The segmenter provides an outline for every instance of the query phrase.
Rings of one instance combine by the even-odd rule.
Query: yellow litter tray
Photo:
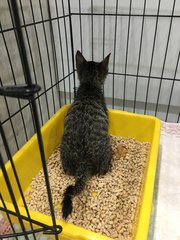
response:
[[[135,236],[135,240],[145,240],[147,239],[150,217],[153,193],[157,159],[160,133],[160,120],[155,117],[136,114],[126,112],[117,110],[109,110],[110,127],[109,130],[110,134],[126,137],[133,137],[140,141],[147,141],[151,143],[150,156],[146,173],[141,204]],[[37,175],[40,169],[42,168],[37,139],[35,134],[13,157],[14,162],[22,188],[24,192],[28,189],[33,177]],[[47,160],[55,148],[59,145],[63,132],[64,117],[70,105],[64,105],[42,128],[42,133],[46,158]],[[57,220],[57,224],[62,226],[63,230],[59,237],[63,240],[105,240],[111,238],[93,232],[63,221]],[[25,209],[22,207],[20,195],[14,176],[10,162],[6,162],[6,167],[14,192],[15,196],[19,206],[20,213],[25,216],[27,216]],[[0,191],[4,198],[7,209],[14,211],[14,210],[1,170],[0,173]],[[52,225],[51,217],[34,211],[30,211],[31,218],[49,225]]]

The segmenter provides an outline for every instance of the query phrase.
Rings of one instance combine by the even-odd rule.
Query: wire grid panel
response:
[[[1,172],[3,176],[5,183],[5,187],[6,187],[14,208],[14,212],[7,210],[6,204],[3,197],[0,192],[0,199],[1,203],[0,210],[5,212],[10,224],[12,232],[0,236],[2,239],[12,237],[23,236],[26,240],[30,239],[30,233],[32,238],[32,239],[36,239],[35,233],[40,232],[44,233],[50,230],[51,234],[54,234],[56,240],[58,240],[58,235],[62,230],[62,226],[57,226],[56,221],[51,190],[50,185],[46,163],[45,153],[43,143],[40,127],[40,123],[37,109],[35,93],[39,91],[40,87],[38,86],[36,80],[34,86],[31,77],[31,73],[26,53],[26,49],[25,42],[23,36],[22,26],[20,22],[20,19],[17,1],[16,0],[11,2],[8,1],[8,5],[10,13],[17,44],[19,56],[21,61],[24,78],[26,84],[25,88],[16,82],[9,52],[2,27],[1,28],[3,39],[7,53],[11,68],[12,74],[14,80],[14,84],[19,86],[15,86],[5,87],[1,81],[2,88],[1,86],[0,91],[1,95],[14,97],[18,99],[21,98],[28,99],[30,103],[26,105],[30,107],[34,128],[35,133],[36,132],[37,136],[39,151],[41,158],[41,162],[47,193],[47,198],[49,205],[51,218],[52,222],[52,226],[48,226],[40,222],[31,219],[30,215],[23,192],[23,188],[20,183],[20,179],[18,175],[18,171],[12,158],[11,150],[4,131],[3,124],[10,120],[13,131],[14,129],[13,124],[11,120],[12,116],[8,116],[8,118],[2,124],[0,121],[0,131],[3,143],[13,174],[14,179],[12,181],[12,176],[9,175],[2,158],[1,152],[0,155],[0,164]],[[57,83],[52,85],[52,76],[50,62],[50,54],[48,49],[47,40],[42,12],[42,7],[41,2],[39,2],[40,6],[41,14],[43,22],[43,28],[47,50],[48,59],[51,82],[51,87],[48,89],[52,89],[52,96],[54,101],[55,96],[52,88],[60,82],[56,79]],[[23,216],[21,215],[15,194],[16,187],[19,191],[20,197],[23,203],[27,216]],[[16,232],[13,225],[10,215],[16,216],[20,227],[21,228],[20,232]],[[51,15],[49,2],[47,2],[48,12],[50,21]],[[29,225],[28,229],[27,229],[23,220],[28,221]],[[39,229],[34,229],[33,223],[39,226]],[[20,1],[20,7],[22,11],[22,16],[24,17],[22,5]],[[51,37],[52,42],[54,51],[54,39],[55,38]],[[52,28],[52,24],[50,24],[50,30],[53,34]],[[13,132],[15,140],[18,141],[14,132]],[[54,111],[55,114],[55,102],[53,102]],[[22,117],[23,124],[25,124],[24,119],[22,114]],[[44,89],[44,93],[47,94],[47,89]],[[37,37],[38,47],[39,49],[39,41]],[[9,106],[4,98],[5,102],[6,106]],[[41,55],[40,53],[40,60],[42,63]],[[48,117],[50,117],[50,112],[48,112]],[[18,114],[19,111],[17,111],[14,115]],[[26,30],[26,38],[28,36]],[[61,104],[59,98],[59,106]],[[15,185],[11,185],[13,181]],[[54,57],[56,56],[54,52],[53,56]],[[31,58],[31,59],[33,63],[33,58]],[[33,86],[36,88],[33,90]],[[20,103],[19,101],[19,106],[21,107]],[[45,82],[45,79],[42,80]],[[31,55],[31,48],[30,53]],[[2,185],[3,187],[3,180]]]
[[[72,102],[75,84],[73,80],[74,68],[73,61],[75,52],[79,49],[88,60],[100,61],[111,51],[109,74],[105,84],[105,94],[108,107],[146,114],[155,115],[166,121],[179,122],[180,102],[179,92],[180,88],[179,56],[180,34],[178,30],[180,15],[180,3],[175,0],[171,1],[163,0],[154,1],[146,0],[114,1],[78,0],[70,1],[70,13],[69,10],[68,1],[59,0],[49,1],[26,1],[18,0],[22,28],[32,80],[43,88],[36,98],[40,119],[42,126],[63,104]],[[18,41],[15,32],[9,0],[1,0],[1,19],[0,34],[1,54],[3,60],[0,65],[1,85],[12,85],[25,83],[23,67],[19,53]],[[12,147],[12,152],[16,152],[34,133],[30,104],[26,101],[0,97],[1,119]],[[76,86],[78,86],[78,81],[76,77]],[[70,25],[70,18],[72,23],[72,29]]]
[[[38,93],[36,98],[41,126],[63,105],[72,101],[71,96],[69,93],[73,91],[73,76],[72,57],[70,36],[69,23],[69,15],[67,1],[56,1],[52,2],[42,1],[26,1],[18,0],[18,4],[22,29],[31,76],[33,83],[38,83],[41,87],[41,91]],[[1,44],[0,53],[2,57],[0,67],[1,86],[10,85],[25,84],[25,78],[22,60],[19,51],[18,41],[15,29],[9,0],[7,1],[4,0],[0,2],[1,7],[0,44]],[[5,130],[6,135],[13,154],[34,134],[34,129],[30,106],[28,100],[15,99],[0,97],[0,119]],[[7,159],[6,155],[2,147],[3,159]],[[0,139],[0,146],[2,146],[2,141]]]
[[[87,60],[101,61],[111,51],[111,58],[108,76],[104,88],[108,107],[157,116],[166,121],[180,122],[180,98],[179,94],[180,86],[179,60],[180,56],[180,34],[177,30],[179,26],[180,16],[180,2],[176,1],[160,0],[155,1],[147,0],[131,0],[127,1],[109,0],[70,0],[38,1],[34,0],[26,1],[18,0],[18,6],[23,36],[32,82],[41,85],[41,90],[35,98],[41,127],[62,105],[72,102],[78,81],[75,75],[74,57],[76,50],[81,50]],[[11,159],[12,155],[34,134],[35,130],[34,112],[32,104],[26,100],[15,99],[0,97],[0,107],[1,133],[0,144],[3,160]],[[10,0],[1,0],[0,5],[0,52],[1,56],[0,69],[0,82],[1,86],[22,84],[27,83],[25,67],[13,18]],[[6,148],[4,138],[8,143],[11,149]],[[20,221],[21,229],[25,231],[24,224]],[[0,155],[0,162],[3,170],[2,159]]]
[[[180,35],[177,31],[180,19],[180,5],[178,1],[150,1],[146,0],[140,1],[133,0],[127,1],[120,1],[116,0],[112,1],[82,1],[76,0],[71,2],[72,13],[74,49],[80,49],[88,59],[92,59],[98,61],[111,52],[109,75],[105,85],[105,95],[109,107],[146,114],[155,115],[166,121],[179,122],[180,102],[179,92],[180,88],[179,54],[180,46]]]

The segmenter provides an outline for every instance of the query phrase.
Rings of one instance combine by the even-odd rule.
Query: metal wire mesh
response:
[[[1,89],[8,85],[13,86],[18,86],[25,83],[29,88],[33,83],[41,86],[41,90],[25,100],[20,97],[10,98],[5,95],[0,98],[0,130],[1,134],[0,143],[2,157],[0,158],[1,168],[5,177],[22,231],[27,240],[30,233],[36,238],[32,224],[33,220],[29,216],[25,219],[30,222],[30,230],[28,234],[23,222],[24,218],[20,215],[16,201],[3,163],[10,159],[27,213],[28,215],[28,210],[18,178],[18,174],[13,164],[12,155],[36,132],[38,133],[40,149],[53,221],[53,227],[49,228],[41,223],[37,223],[41,227],[40,231],[50,230],[55,231],[57,239],[56,225],[44,154],[40,128],[60,107],[73,101],[78,82],[76,75],[74,56],[76,50],[80,50],[88,60],[100,61],[111,51],[109,74],[104,87],[104,92],[108,107],[139,113],[154,115],[165,121],[180,122],[180,73],[179,69],[180,47],[180,34],[178,30],[180,18],[180,4],[177,0],[170,1],[160,0],[156,1],[144,0],[140,1],[134,0],[124,1],[70,0],[66,1],[62,0],[45,1],[39,0],[19,1],[1,0],[0,5],[0,52],[1,56],[0,69],[0,79]],[[0,195],[3,206],[0,210],[5,211],[9,220],[12,225],[9,215],[16,214],[6,209],[2,195]],[[18,236],[12,227],[14,237]]]

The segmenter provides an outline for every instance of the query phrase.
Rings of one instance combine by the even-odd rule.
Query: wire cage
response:
[[[65,104],[72,103],[78,86],[74,58],[75,52],[79,49],[88,60],[100,61],[110,52],[111,56],[108,76],[104,86],[104,91],[107,107],[132,112],[158,116],[162,121],[180,122],[180,72],[179,68],[180,48],[180,34],[179,30],[180,8],[180,2],[175,0],[171,1],[165,0],[118,0],[67,0],[54,0],[50,1],[34,0],[25,1],[19,0],[0,0],[0,49],[1,53],[0,68],[0,110],[0,130],[1,134],[0,143],[1,150],[0,161],[1,168],[16,212],[11,212],[6,207],[2,195],[0,197],[3,206],[0,210],[6,213],[14,233],[1,236],[1,238],[16,237],[23,235],[28,239],[30,232],[36,238],[35,233],[39,231],[55,234],[56,240],[61,228],[56,223],[42,140],[40,128]],[[16,152],[31,138],[34,133],[37,133],[51,212],[53,223],[51,227],[31,219],[28,210],[16,169],[13,163],[12,155]],[[21,216],[5,166],[5,162],[10,159],[13,170],[28,217]],[[22,232],[17,234],[14,229],[9,215],[17,216]],[[31,230],[25,230],[24,221],[30,222]],[[37,224],[39,228],[33,230],[33,224]]]

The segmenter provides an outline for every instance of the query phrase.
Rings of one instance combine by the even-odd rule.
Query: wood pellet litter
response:
[[[113,151],[112,168],[110,172],[103,176],[94,177],[88,182],[86,187],[82,194],[73,199],[73,214],[68,218],[68,222],[78,225],[89,230],[103,234],[115,239],[128,240],[132,238],[137,219],[138,209],[142,192],[142,189],[146,166],[149,155],[150,144],[146,142],[140,142],[132,138],[127,138],[111,136],[112,147]],[[56,218],[61,220],[61,203],[64,190],[70,184],[74,183],[74,177],[71,177],[64,174],[60,163],[60,149],[56,148],[48,160],[47,165],[52,193],[55,207]],[[44,177],[42,169],[37,176],[33,178],[30,188],[25,194],[26,195],[28,207],[33,210],[49,215],[50,213],[47,197],[46,189],[44,181]]]

